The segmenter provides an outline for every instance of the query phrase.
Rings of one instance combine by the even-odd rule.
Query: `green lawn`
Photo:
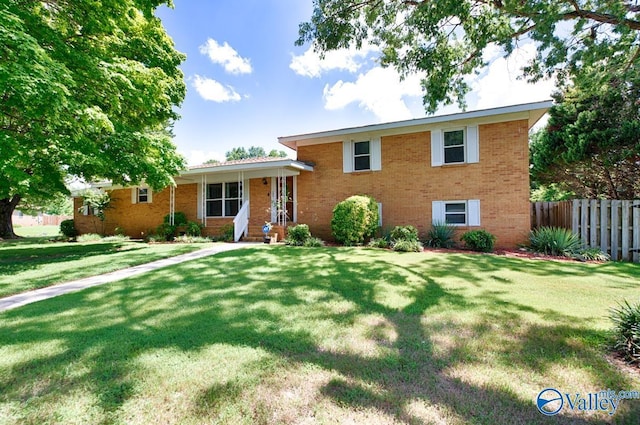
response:
[[[41,302],[0,314],[0,423],[129,424],[240,424],[355,423],[359,424],[432,423],[440,424],[639,423],[640,400],[623,401],[615,415],[574,413],[565,408],[557,417],[543,417],[533,403],[540,390],[550,387],[573,393],[606,390],[640,390],[640,375],[622,371],[607,360],[605,350],[608,308],[623,298],[640,299],[640,266],[631,264],[590,264],[524,260],[486,255],[411,253],[345,248],[314,249],[261,246],[221,254],[154,271],[146,275]]]
[[[128,241],[71,243],[65,242],[49,242],[43,237],[28,237],[23,239],[0,242],[0,297],[16,294],[22,292],[80,278],[102,274],[124,268],[201,249],[210,244],[149,244]]]
[[[60,227],[53,225],[48,225],[46,226],[28,226],[18,227],[14,228],[14,232],[19,236],[24,237],[52,237],[60,234]]]

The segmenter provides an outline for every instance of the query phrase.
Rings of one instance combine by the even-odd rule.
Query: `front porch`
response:
[[[286,158],[263,158],[193,167],[176,178],[177,188],[173,189],[169,206],[170,218],[177,210],[174,192],[184,185],[197,185],[197,218],[204,226],[203,234],[210,236],[221,235],[226,227],[233,226],[234,241],[245,240],[262,240],[264,234],[262,229],[265,223],[272,223],[271,234],[278,233],[278,240],[283,240],[287,227],[297,222],[297,176],[304,171],[313,171],[312,165]]]

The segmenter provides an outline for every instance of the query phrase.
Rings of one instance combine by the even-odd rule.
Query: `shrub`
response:
[[[183,226],[188,224],[188,221],[185,213],[183,212],[177,211],[179,212],[174,212],[174,226]],[[164,216],[163,223],[168,224],[170,223],[170,214],[168,214]]]
[[[77,241],[80,242],[91,242],[100,241],[102,240],[102,236],[98,234],[88,233],[84,234],[77,237]]]
[[[78,234],[77,230],[76,230],[74,221],[73,219],[69,219],[61,222],[60,227],[60,232],[66,237],[71,239],[75,238]]]
[[[102,240],[104,242],[125,242],[130,240],[129,236],[123,235],[112,235],[114,236],[103,237]]]
[[[186,224],[186,235],[189,236],[201,236],[202,234],[203,227],[204,227],[202,223],[194,221],[188,221]]]
[[[373,197],[357,195],[350,197],[336,205],[333,211],[333,216],[331,222],[332,234],[336,241],[348,246],[363,243],[365,239],[374,235],[378,226],[378,206]]]
[[[467,247],[475,251],[484,252],[489,252],[493,251],[494,246],[496,239],[496,237],[488,231],[480,229],[481,230],[474,230],[466,232],[461,236],[461,240],[464,242]]]
[[[304,243],[305,248],[306,247],[323,247],[324,245],[324,241],[316,237],[309,237]]]
[[[232,224],[227,224],[223,226],[222,226],[220,234],[209,239],[213,240],[211,241],[224,242],[233,242],[234,240],[234,225]]]
[[[306,242],[312,237],[309,228],[307,224],[299,224],[288,229],[287,236],[284,241],[286,245],[301,246],[305,246]]]
[[[371,239],[368,245],[369,247],[380,248],[388,248],[389,246],[389,242],[386,238],[382,237],[383,238],[377,238]]]
[[[171,224],[164,222],[166,223],[164,223],[157,227],[156,232],[159,236],[164,238],[165,241],[171,241],[175,238],[177,230],[177,226],[173,225],[169,225]]]
[[[421,252],[423,249],[423,245],[419,241],[415,240],[398,240],[392,244],[392,248],[394,251],[407,252]]]
[[[640,303],[631,306],[626,300],[616,308],[612,308],[610,312],[610,319],[614,322],[613,337],[613,349],[624,356],[627,361],[634,363],[640,362]]]
[[[586,248],[579,251],[578,255],[581,259],[593,261],[597,261],[606,262],[611,260],[610,255],[604,252],[598,248]]]
[[[541,227],[532,231],[529,238],[532,249],[536,252],[553,255],[562,256],[572,256],[580,251],[582,247],[582,242],[579,235],[574,233],[568,229],[556,227]]]
[[[390,239],[392,243],[400,241],[418,241],[418,231],[414,226],[408,225],[406,226],[398,226],[394,227],[390,234]]]
[[[180,243],[208,243],[213,241],[209,238],[200,236],[190,235],[181,235],[183,236],[179,236],[175,237],[174,241]]]
[[[117,226],[114,230],[114,235],[119,236],[125,236],[126,233],[124,228]]]
[[[454,245],[453,236],[454,236],[455,228],[452,226],[442,222],[433,223],[427,234],[426,243],[429,247],[444,248],[449,248]]]

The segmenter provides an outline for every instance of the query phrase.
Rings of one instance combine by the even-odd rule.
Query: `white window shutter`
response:
[[[89,206],[85,204],[85,205],[82,206],[82,215],[87,216],[89,215]]]
[[[202,183],[198,183],[197,186],[197,217],[198,219],[202,219],[203,215],[203,187]]]
[[[431,130],[431,163],[432,167],[442,166],[444,162],[444,150],[443,143],[442,130],[438,129],[433,129],[435,130]]]
[[[445,222],[445,205],[443,201],[432,201],[432,223],[435,224],[440,224]]]
[[[371,150],[371,171],[379,171],[382,169],[381,154],[381,140],[378,136],[378,138],[372,138],[370,142]]]
[[[378,222],[378,227],[382,227],[382,203],[378,203],[378,213],[379,217]]]
[[[468,200],[468,226],[480,226],[480,200]]]
[[[479,163],[479,133],[477,124],[474,126],[467,126],[467,163]]]
[[[136,187],[135,187],[131,189],[131,200],[132,204],[136,204],[138,200],[138,192]]]
[[[152,190],[151,188],[147,188],[147,203],[152,203]]]
[[[352,141],[343,141],[343,173],[351,173],[353,170],[353,149],[352,145],[353,145]]]

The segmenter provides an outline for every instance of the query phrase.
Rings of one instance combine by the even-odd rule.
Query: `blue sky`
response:
[[[312,11],[312,0],[174,0],[174,9],[160,8],[157,14],[179,50],[188,56],[182,67],[187,87],[187,95],[179,111],[181,118],[174,128],[176,146],[192,166],[210,159],[223,160],[226,152],[234,147],[262,146],[268,151],[272,149],[286,150],[291,157],[296,154],[278,143],[276,137],[421,117],[425,116],[418,75],[401,82],[393,69],[383,69],[376,64],[376,49],[367,45],[358,51],[354,49],[328,53],[322,61],[309,45],[299,47],[294,45],[298,32],[298,24],[309,19]],[[549,81],[531,85],[517,79],[519,69],[533,53],[532,45],[525,43],[506,61],[498,49],[490,49],[484,56],[492,64],[478,76],[470,79],[474,91],[467,98],[468,110],[480,109],[548,99],[553,89],[553,83]],[[456,112],[457,108],[449,106],[437,114]]]

